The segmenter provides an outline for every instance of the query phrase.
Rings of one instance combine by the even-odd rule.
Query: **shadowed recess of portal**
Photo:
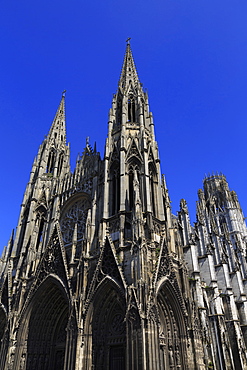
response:
[[[30,319],[29,326],[29,331],[27,343],[27,370],[35,369],[36,370],[62,370],[64,366],[64,362],[66,342],[66,327],[68,320],[68,303],[64,295],[58,287],[51,281],[38,295],[37,299],[35,300]]]
[[[109,282],[108,285],[104,286],[104,293],[101,300],[95,301],[94,306],[93,329],[92,335],[93,345],[93,364],[95,369],[100,370],[125,370],[126,342],[126,323],[124,319],[125,317],[125,303],[122,298]]]

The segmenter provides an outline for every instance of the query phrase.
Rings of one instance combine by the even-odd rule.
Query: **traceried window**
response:
[[[88,199],[83,197],[81,198],[75,196],[75,200],[67,205],[63,211],[61,216],[60,225],[65,245],[71,243],[72,241],[75,225],[77,223],[77,239],[80,240],[82,239],[84,235],[87,216],[89,205]]]

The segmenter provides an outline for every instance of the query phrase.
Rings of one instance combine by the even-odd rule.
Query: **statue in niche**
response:
[[[22,353],[22,355],[20,361],[20,370],[24,370],[25,368],[26,357],[26,353]]]
[[[246,355],[244,347],[245,347],[243,342],[241,338],[239,338],[239,347],[241,356],[244,363],[246,366]]]
[[[180,356],[179,349],[178,345],[176,345],[175,354],[176,362],[177,366],[180,366],[181,365],[181,361]]]
[[[16,342],[14,343],[13,344],[10,349],[10,354],[9,359],[8,370],[12,370],[13,368],[15,354],[16,346]]]
[[[173,348],[171,344],[169,344],[168,349],[169,364],[170,366],[174,366],[174,359]]]

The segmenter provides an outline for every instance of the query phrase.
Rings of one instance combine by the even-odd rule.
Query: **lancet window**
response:
[[[133,207],[134,209],[135,204],[134,204],[136,199],[135,188],[135,180],[139,181],[138,182],[139,192],[139,196],[141,196],[140,176],[139,170],[139,166],[136,164],[133,163],[129,165],[128,178],[128,183],[129,207],[129,211],[132,211]]]
[[[18,255],[22,247],[23,241],[24,243],[24,238],[25,236],[28,223],[29,208],[26,208],[23,215],[21,223],[21,228],[20,235],[18,243],[18,247],[17,251]]]
[[[36,244],[36,250],[38,250],[40,245],[40,243],[42,243],[43,236],[44,226],[45,225],[44,218],[42,215],[38,221],[39,223],[39,228]]]
[[[52,173],[54,172],[55,160],[55,154],[54,150],[51,150],[49,154],[47,165],[46,173]]]
[[[156,190],[157,179],[157,175],[154,166],[153,167],[150,163],[149,167],[149,171],[150,185],[151,205],[154,216],[156,216],[157,208]]]
[[[59,176],[61,174],[63,163],[64,158],[64,154],[62,152],[59,156],[58,165],[57,175]]]
[[[112,215],[116,214],[119,210],[120,204],[120,178],[119,169],[117,165],[118,164],[116,164],[112,166],[111,173],[111,193],[110,191],[111,197],[111,205],[110,214]]]
[[[116,123],[117,125],[121,125],[122,119],[122,98],[123,97],[119,96],[117,102],[116,118]]]
[[[135,102],[133,95],[130,95],[128,101],[128,122],[135,122],[136,120]]]
[[[134,178],[133,169],[131,168],[129,172],[129,209],[132,210],[134,206],[134,185],[133,187]]]

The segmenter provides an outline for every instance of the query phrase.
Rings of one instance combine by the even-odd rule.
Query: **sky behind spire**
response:
[[[116,92],[126,46],[125,40],[130,36],[137,72],[144,89],[148,89],[150,108],[154,116],[156,136],[159,146],[162,172],[165,174],[174,214],[179,208],[179,199],[187,199],[192,222],[195,222],[195,203],[197,199],[197,190],[201,187],[204,176],[217,171],[225,174],[231,189],[236,191],[245,214],[247,216],[246,184],[247,180],[246,157],[247,111],[247,5],[246,1],[212,0],[156,1],[144,0],[117,2],[112,0],[84,2],[78,0],[34,2],[30,0],[20,2],[13,0],[1,3],[0,26],[1,53],[0,66],[0,84],[1,144],[0,148],[1,176],[0,250],[7,244],[12,228],[16,227],[23,195],[29,176],[33,160],[44,137],[48,133],[58,106],[62,91],[67,90],[66,102],[67,139],[71,144],[71,164],[74,169],[77,154],[82,152],[88,136],[92,147],[97,141],[97,148],[103,157],[107,127],[108,111],[111,106],[112,94]]]

